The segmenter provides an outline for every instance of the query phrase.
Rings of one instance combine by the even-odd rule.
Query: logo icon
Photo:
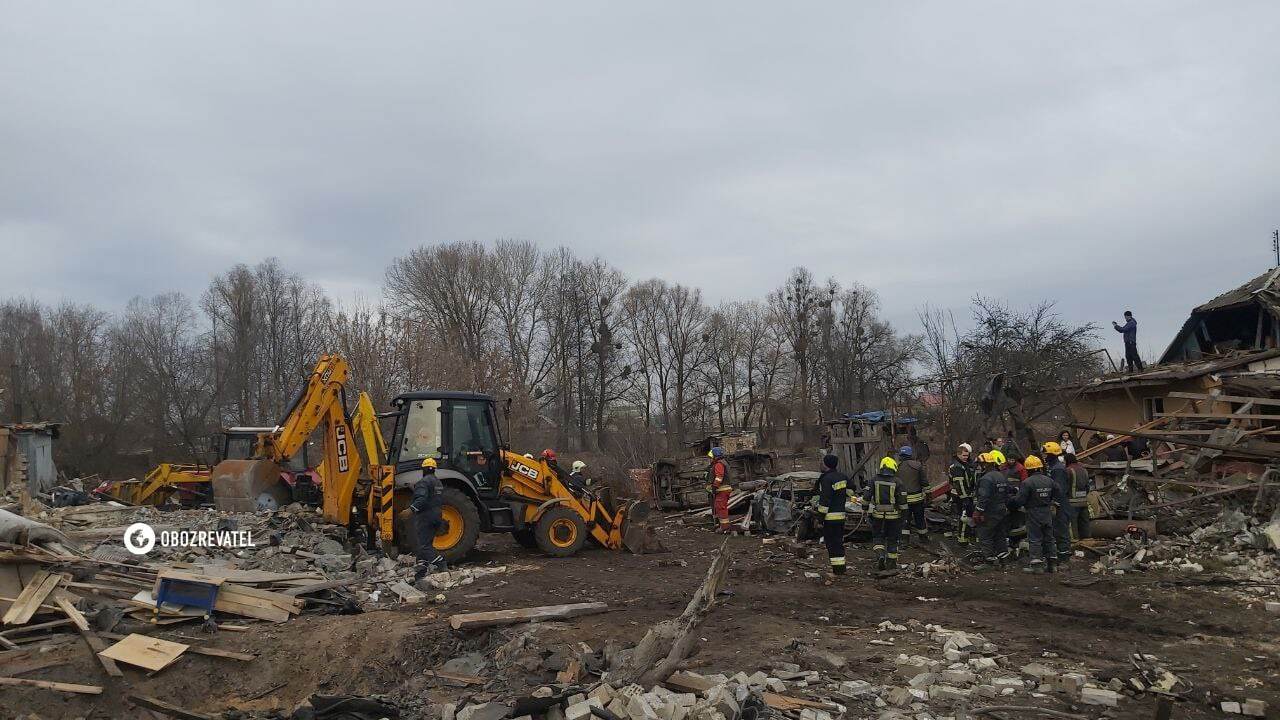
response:
[[[124,546],[131,553],[137,555],[143,555],[151,551],[156,543],[156,532],[148,523],[135,523],[127,527],[123,535]]]

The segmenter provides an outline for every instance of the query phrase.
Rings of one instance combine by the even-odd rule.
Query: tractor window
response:
[[[441,433],[440,400],[416,400],[411,402],[406,423],[402,449],[400,453],[400,461],[417,460],[427,457],[441,458],[440,448],[443,443]]]
[[[253,456],[256,443],[256,437],[247,435],[227,435],[225,443],[224,459],[247,459]]]
[[[467,453],[482,453],[487,456],[496,453],[496,439],[490,422],[489,403],[482,401],[454,401],[451,407],[451,439],[452,449],[456,457],[460,458]]]

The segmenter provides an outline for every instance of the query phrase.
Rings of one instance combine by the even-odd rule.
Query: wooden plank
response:
[[[284,590],[281,594],[292,596],[299,596],[330,589],[336,589],[367,581],[367,578],[354,578],[346,580],[332,580],[304,585]]]
[[[838,709],[833,705],[828,703],[822,703],[794,697],[764,691],[762,695],[764,701],[770,708],[781,711],[801,710],[807,708],[820,709],[833,711]]]
[[[1280,398],[1270,398],[1250,396],[1224,395],[1215,395],[1202,393],[1180,392],[1169,392],[1166,397],[1174,398],[1234,403],[1245,403],[1252,402],[1261,405],[1280,405]]]
[[[429,671],[438,678],[462,683],[466,685],[483,685],[488,681],[481,677],[437,669]]]
[[[55,596],[54,601],[58,608],[62,610],[78,629],[82,632],[90,629],[88,622],[83,615],[67,598],[64,594],[59,593]]]
[[[72,624],[72,620],[65,618],[36,624],[20,626],[6,631],[0,632],[0,636],[11,638],[18,635],[25,634],[36,631],[54,628]]]
[[[675,689],[696,693],[701,693],[713,687],[715,683],[707,678],[684,671],[677,671],[667,678],[664,684]]]
[[[106,643],[97,635],[90,630],[85,629],[80,631],[81,636],[108,675],[114,677],[123,677],[123,673],[112,658],[99,654],[103,651],[107,649]]]
[[[1267,452],[1236,446],[1226,446],[1184,439],[1175,442],[1180,445],[1184,445],[1196,447],[1206,447],[1225,451],[1238,455],[1245,455],[1276,459],[1280,459],[1280,453]],[[1147,433],[1132,431],[1121,431],[1078,423],[1068,423],[1067,427],[1110,433],[1120,433],[1127,432],[1134,436],[1160,440],[1165,440],[1158,436],[1151,436]]]
[[[135,633],[122,639],[99,654],[111,659],[140,667],[153,671],[159,671],[166,667],[188,649],[187,645]]]
[[[103,687],[95,686],[20,678],[0,677],[0,685],[15,686],[27,686],[73,693],[97,695],[103,693]]]
[[[1156,414],[1161,417],[1177,417],[1187,419],[1217,419],[1240,420],[1266,420],[1271,421],[1280,420],[1280,414],[1248,414],[1226,413],[1194,413],[1192,414]]]
[[[187,652],[209,656],[233,659],[243,661],[250,661],[255,660],[257,656],[251,654],[204,646],[194,645],[188,645]],[[128,636],[120,634],[105,632],[100,635],[109,639],[121,640]],[[221,629],[226,626],[220,626]]]
[[[455,630],[488,627],[543,620],[565,619],[609,611],[609,606],[602,602],[592,602],[524,608],[489,612],[470,613],[453,615],[449,619],[450,626]]]
[[[215,604],[215,611],[223,612],[280,623],[288,621],[292,616],[289,611],[282,609],[271,602],[240,595],[225,597],[220,593]]]
[[[28,622],[46,598],[57,586],[62,580],[62,576],[43,571],[38,571],[3,617],[3,625],[21,625]]]
[[[250,604],[250,598],[256,601],[265,601],[278,608],[294,614],[301,613],[305,605],[305,600],[279,592],[270,591],[233,583],[222,584],[219,595],[243,604]]]
[[[1122,433],[1116,435],[1116,437],[1085,449],[1076,453],[1077,459],[1082,460],[1102,450],[1110,448],[1120,444],[1128,440],[1132,436]],[[1159,417],[1136,427],[1132,430],[1139,431],[1143,431],[1153,429],[1169,421],[1170,417]]]
[[[130,702],[141,707],[181,720],[215,720],[215,716],[186,709],[150,696],[131,694],[127,696]]]

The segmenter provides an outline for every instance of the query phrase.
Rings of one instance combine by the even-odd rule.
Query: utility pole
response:
[[[1277,267],[1280,267],[1280,229],[1277,229],[1272,232],[1273,238],[1272,244],[1273,246],[1273,250],[1276,255],[1276,263]]]

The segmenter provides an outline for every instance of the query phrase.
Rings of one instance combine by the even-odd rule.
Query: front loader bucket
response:
[[[290,492],[288,486],[281,481],[281,467],[270,460],[243,460],[229,459],[221,462],[213,468],[210,478],[216,509],[237,512],[253,512],[261,510],[274,510],[290,502]]]
[[[647,501],[640,500],[630,503],[624,510],[621,532],[623,545],[634,554],[642,554],[668,552],[667,548],[662,544],[649,524],[650,507]]]

